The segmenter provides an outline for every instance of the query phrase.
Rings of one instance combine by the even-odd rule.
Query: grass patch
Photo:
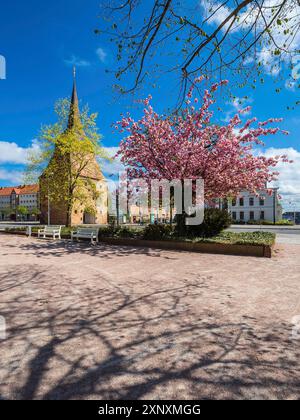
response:
[[[223,232],[215,237],[207,238],[197,238],[193,239],[193,242],[215,243],[237,245],[260,245],[271,246],[275,244],[276,238],[276,234],[267,232],[243,232],[239,233],[231,232]]]

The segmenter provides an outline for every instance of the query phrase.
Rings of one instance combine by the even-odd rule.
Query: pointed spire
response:
[[[79,103],[77,91],[76,82],[76,69],[74,65],[73,72],[73,88],[71,101],[69,117],[68,124],[68,129],[72,129],[76,125],[80,124],[80,118]]]

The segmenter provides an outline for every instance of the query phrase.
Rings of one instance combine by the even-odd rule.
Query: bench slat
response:
[[[76,238],[77,239],[91,239],[92,243],[98,239],[99,228],[90,228],[78,227],[76,231],[73,231],[71,235],[72,239]]]

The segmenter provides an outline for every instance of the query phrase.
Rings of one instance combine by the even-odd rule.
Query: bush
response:
[[[121,227],[117,229],[116,236],[120,238],[132,238],[136,237],[136,232],[133,230],[127,227]]]
[[[126,238],[133,238],[137,237],[138,233],[138,231],[125,226],[115,226],[111,225],[105,228],[101,228],[99,231],[99,238],[101,241],[101,237],[105,237]]]
[[[293,226],[296,224],[292,221],[288,220],[281,220],[277,222],[276,221],[276,225],[281,226]]]
[[[211,208],[209,209],[205,209],[204,217],[204,221],[201,225],[195,226],[188,226],[187,231],[188,235],[192,237],[211,237],[220,234],[224,230],[228,228],[232,224],[232,220],[230,215],[227,210],[223,210]]]
[[[273,221],[263,220],[250,220],[246,223],[249,225],[261,225],[270,226],[274,225],[274,223]],[[292,221],[288,220],[280,220],[275,223],[275,225],[280,226],[293,226],[294,224]]]
[[[143,234],[143,239],[148,240],[160,240],[171,239],[174,233],[174,229],[172,226],[168,225],[149,225],[144,229]]]
[[[114,237],[116,233],[116,228],[112,225],[107,226],[109,227],[101,228],[99,231],[99,238],[104,237]]]

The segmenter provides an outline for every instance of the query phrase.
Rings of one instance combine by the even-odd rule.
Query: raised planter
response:
[[[156,241],[135,239],[119,238],[100,238],[100,242],[112,245],[128,246],[137,247],[150,248],[174,250],[183,251],[203,253],[218,254],[259,257],[266,258],[271,258],[272,256],[273,247],[268,245],[244,245],[209,243],[199,242],[199,243],[175,241]]]
[[[215,254],[246,256],[268,258],[272,258],[273,250],[273,246],[267,245],[242,245],[230,244],[212,243],[198,242],[200,243],[177,241],[155,241],[138,239],[124,238],[119,238],[101,237],[99,242],[111,245],[128,246],[134,247],[149,248],[183,251],[192,252]],[[19,231],[11,231],[9,232],[1,232],[7,234],[20,235],[25,236],[27,232]],[[70,239],[70,235],[62,235],[62,239]],[[33,233],[32,236],[37,237],[37,233]]]

